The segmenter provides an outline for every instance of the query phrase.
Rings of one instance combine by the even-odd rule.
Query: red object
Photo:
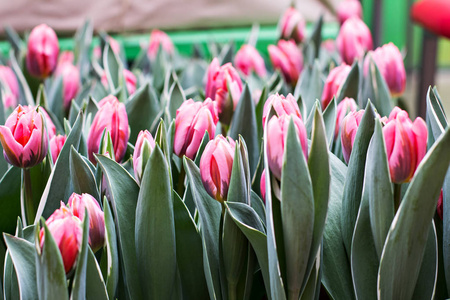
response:
[[[274,45],[269,45],[268,48],[269,55],[274,69],[280,70],[284,77],[287,83],[291,84],[293,87],[297,83],[303,68],[303,58],[302,53],[293,40],[279,40],[276,46]]]
[[[57,159],[66,140],[66,136],[64,135],[56,135],[58,136],[53,136],[50,141],[50,149],[52,156],[53,163],[55,164]]]
[[[260,183],[260,191],[263,202],[265,203],[266,187],[266,174],[265,169],[264,169],[261,176]]]
[[[335,139],[337,138],[339,133],[340,127],[343,121],[343,120],[348,113],[353,112],[357,110],[357,105],[354,99],[346,97],[338,104],[337,109],[336,121],[335,130]]]
[[[284,115],[288,115],[293,114],[302,119],[302,117],[296,100],[292,94],[288,94],[285,98],[284,95],[274,94],[268,98],[264,105],[262,123],[264,129],[266,120],[272,106],[278,116]]]
[[[420,24],[425,28],[434,33],[440,36],[450,38],[450,1],[446,0],[425,0],[416,2],[412,5],[411,12],[411,17],[413,21]]]
[[[334,96],[337,96],[341,88],[348,76],[351,70],[351,66],[344,64],[336,67],[331,70],[326,79],[321,99],[322,107],[325,111],[325,109],[328,105]]]
[[[155,142],[151,133],[147,130],[141,130],[138,136],[133,154],[133,164],[135,179],[140,183],[148,160],[151,153],[155,147]],[[147,155],[149,157],[142,157]],[[147,149],[143,148],[147,146]]]
[[[51,75],[57,66],[57,62],[59,53],[59,48],[58,39],[54,30],[45,24],[42,24],[35,27],[31,32],[28,41],[26,60],[27,69],[31,75],[41,78],[46,78]]]
[[[364,113],[364,110],[360,110],[358,111],[350,112],[343,120],[341,124],[341,137],[342,151],[344,159],[348,164],[352,150],[352,149],[358,128]]]
[[[281,38],[287,40],[293,39],[297,43],[301,43],[305,36],[305,21],[303,17],[298,10],[293,7],[291,7],[286,10],[281,19],[279,26],[281,30]]]
[[[245,76],[249,76],[253,70],[259,77],[265,77],[267,73],[264,61],[258,51],[252,46],[248,44],[244,44],[236,54],[234,61],[236,68],[242,72]]]

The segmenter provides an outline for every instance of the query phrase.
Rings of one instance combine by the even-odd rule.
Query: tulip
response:
[[[366,51],[371,50],[373,47],[372,37],[369,29],[364,22],[360,19],[356,17],[352,17],[344,22],[344,24],[342,25],[336,40],[338,50],[339,50],[342,60],[347,64],[351,65],[355,59],[358,59],[363,57]]]
[[[148,130],[142,131],[142,129],[139,133],[135,146],[133,156],[133,164],[134,172],[136,180],[140,183],[147,163],[150,156],[152,152],[155,147],[155,142],[151,134]]]
[[[57,65],[59,49],[58,39],[54,30],[45,24],[42,24],[35,27],[31,32],[29,36],[26,57],[26,62],[27,68],[30,74],[36,77],[42,78],[46,78],[52,74]]]
[[[291,93],[286,97],[277,93],[273,95],[268,98],[264,105],[262,121],[263,121],[263,129],[265,126],[266,119],[271,110],[269,109],[273,108],[278,116],[284,115],[288,115],[293,114],[302,119],[302,117],[296,100]]]
[[[373,51],[368,52],[370,55],[366,56],[364,64],[364,71],[366,75],[368,71],[370,58],[371,57],[376,64],[381,74],[385,80],[388,86],[390,91],[393,96],[398,96],[404,93],[406,82],[406,73],[403,61],[403,58],[398,48],[392,43],[388,43],[380,47]]]
[[[5,159],[11,164],[17,167],[24,168],[30,168],[41,162],[46,157],[48,146],[48,141],[45,129],[43,116],[36,110],[28,107],[23,107],[19,105],[8,118],[4,126],[0,126],[0,141],[2,145]]]
[[[117,98],[111,95],[109,95],[101,100],[98,105],[99,109],[94,118],[89,132],[87,141],[89,158],[92,163],[96,164],[93,153],[98,153],[101,139],[105,129],[110,132],[116,161],[120,162],[123,158],[126,152],[129,135],[128,118],[124,104],[119,102]]]
[[[54,74],[62,76],[63,94],[63,105],[65,110],[68,111],[70,107],[72,101],[76,96],[80,87],[81,82],[80,81],[80,73],[78,68],[71,63],[68,62],[64,62],[59,66]]]
[[[3,103],[5,108],[11,108],[16,107],[19,96],[19,87],[17,79],[14,73],[10,67],[0,65],[0,83],[2,87],[2,95]]]
[[[61,208],[57,210],[47,219],[46,224],[55,241],[55,242],[59,249],[63,262],[64,268],[67,275],[75,266],[78,255],[80,251],[81,243],[83,234],[80,220],[76,217],[72,215],[71,211],[61,201]],[[40,245],[41,249],[44,247],[45,233],[43,227],[40,232]]]
[[[57,159],[66,140],[66,136],[64,135],[56,135],[58,136],[53,136],[50,141],[50,149],[52,157],[53,163],[55,164]]]
[[[59,56],[58,63],[58,67],[66,63],[74,64],[74,53],[71,51],[62,51],[60,55]]]
[[[243,87],[241,79],[238,73],[231,63],[220,66],[217,58],[214,58],[207,70],[207,79],[205,93],[206,98],[212,98],[217,104],[217,110],[220,121],[227,125],[230,123],[233,112],[236,107],[241,95]]]
[[[450,9],[450,5],[449,1],[445,0],[423,0],[421,1],[417,1],[412,5],[411,10],[411,18],[416,22],[423,25],[423,27],[432,32],[440,36],[450,38],[450,28],[449,23]]]
[[[281,176],[284,156],[284,151],[287,135],[289,123],[291,119],[293,120],[295,127],[305,158],[308,159],[308,148],[306,128],[301,119],[295,115],[291,114],[291,115],[272,116],[268,123],[267,132],[267,153],[270,170],[277,179],[281,180]]]
[[[332,98],[339,95],[341,89],[351,70],[350,66],[343,64],[332,69],[328,75],[326,80],[322,94],[321,103],[322,101],[322,108],[324,111],[332,99]]]
[[[238,70],[242,72],[246,76],[250,76],[251,72],[255,72],[259,77],[265,77],[267,73],[263,58],[261,56],[257,50],[252,46],[248,44],[244,44],[239,50],[236,54],[234,62]]]
[[[438,215],[442,221],[443,219],[443,191],[442,188],[440,194],[437,205],[437,211]]]
[[[220,202],[226,201],[231,176],[235,147],[235,143],[230,137],[226,138],[221,135],[217,135],[213,140],[209,141],[205,148],[200,161],[200,173],[203,184],[207,192],[215,199]]]
[[[287,40],[293,39],[297,43],[301,43],[305,36],[305,21],[303,17],[298,10],[293,7],[289,7],[285,12],[280,21],[279,27],[281,31],[281,38]]]
[[[346,163],[350,162],[349,161],[353,146],[357,131],[365,110],[360,110],[358,111],[352,111],[345,117],[341,123],[341,142],[343,155]]]
[[[207,130],[210,140],[214,137],[216,126],[218,119],[215,103],[209,98],[202,103],[200,102],[195,102],[191,99],[184,102],[176,112],[174,143],[174,152],[176,155],[181,157],[185,155],[191,159],[195,157],[204,135]]]
[[[73,193],[68,200],[68,204],[74,216],[79,218],[80,220],[84,220],[85,212],[87,210],[89,217],[89,244],[94,253],[95,252],[104,246],[105,238],[105,229],[104,214],[101,209],[99,204],[95,198],[89,194],[84,193],[80,195],[75,193]]]
[[[334,138],[336,139],[338,136],[341,125],[344,118],[348,113],[353,112],[357,110],[357,105],[354,99],[346,97],[338,104],[337,109],[336,119],[335,132]]]
[[[337,8],[337,13],[339,21],[341,25],[348,19],[355,17],[361,19],[362,19],[362,8],[361,4],[359,0],[346,0],[341,2],[340,2]]]
[[[164,32],[157,29],[154,29],[151,34],[150,37],[150,42],[148,50],[148,54],[151,60],[155,59],[158,53],[160,46],[167,54],[172,55],[174,52],[174,46],[171,40],[168,35]]]
[[[136,76],[130,71],[126,69],[123,70],[123,74],[125,81],[126,87],[129,95],[131,95],[136,91],[136,87],[137,81]],[[102,74],[101,79],[101,81],[104,87],[107,88],[108,86],[108,81],[107,76],[105,70]]]
[[[266,174],[265,169],[264,169],[261,175],[260,184],[260,191],[263,202],[265,203],[266,187]]]
[[[383,128],[383,133],[385,140],[390,173],[392,182],[397,183],[409,182],[412,178],[419,164],[425,155],[427,148],[427,138],[428,136],[426,123],[419,116],[413,123],[410,119],[407,112],[397,107],[391,113],[387,123]]]
[[[293,86],[297,83],[299,77],[303,67],[303,57],[301,52],[293,40],[286,41],[284,40],[279,40],[277,46],[269,45],[268,49],[270,58],[272,62],[274,69],[280,70],[284,77],[286,81]]]

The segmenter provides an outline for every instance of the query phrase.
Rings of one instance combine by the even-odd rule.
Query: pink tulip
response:
[[[31,32],[29,36],[26,58],[26,63],[28,71],[31,75],[41,78],[46,78],[52,74],[56,67],[59,53],[59,48],[58,39],[54,30],[45,24],[42,24],[35,27]]]
[[[267,132],[267,153],[270,170],[275,177],[281,180],[281,176],[284,157],[284,152],[286,141],[289,123],[292,117],[296,130],[297,134],[303,150],[303,153],[306,159],[308,158],[308,147],[306,129],[301,119],[295,115],[291,114],[291,115],[272,116],[268,123]]]
[[[101,100],[98,105],[99,109],[94,118],[89,132],[87,141],[89,158],[92,163],[96,164],[96,162],[93,154],[98,152],[103,132],[105,129],[110,132],[112,142],[115,155],[115,159],[118,163],[122,160],[126,152],[129,134],[128,118],[124,104],[119,102],[117,98],[111,95],[109,95]]]
[[[206,146],[200,161],[200,173],[203,184],[207,192],[215,199],[220,202],[226,201],[231,176],[235,147],[235,143],[230,137],[226,138],[221,135],[218,135],[206,145]]]
[[[263,202],[265,203],[266,187],[266,174],[265,169],[264,169],[261,175],[260,184],[260,191]]]
[[[62,51],[59,56],[58,63],[58,67],[66,63],[74,64],[74,53],[71,51]]]
[[[293,114],[302,119],[301,113],[296,100],[292,94],[288,94],[286,98],[284,95],[279,95],[278,93],[273,95],[268,98],[264,105],[262,121],[263,121],[263,129],[265,126],[266,119],[272,107],[278,116],[287,115]]]
[[[364,72],[366,76],[369,68],[370,56],[376,64],[387,84],[392,95],[397,96],[403,94],[406,84],[406,73],[403,61],[403,58],[398,48],[392,43],[388,43],[368,53],[371,55],[367,55],[364,64]]]
[[[233,112],[236,107],[241,95],[243,87],[241,79],[238,73],[231,63],[220,66],[217,58],[214,58],[209,67],[207,73],[207,78],[205,94],[206,98],[212,98],[217,104],[217,108],[219,119],[224,123],[229,125]]]
[[[347,164],[349,161],[357,131],[360,123],[364,113],[364,110],[360,110],[358,111],[352,111],[345,117],[341,123],[341,141],[343,156]]]
[[[351,18],[346,20],[343,25],[342,25],[336,40],[338,50],[339,50],[342,60],[347,64],[351,65],[355,59],[362,58],[367,51],[372,49],[373,47],[372,37],[369,29],[364,22],[360,19],[356,17]]]
[[[210,140],[214,138],[214,136],[218,119],[215,103],[209,97],[203,102],[195,102],[191,99],[184,102],[177,111],[176,115],[175,124],[174,147],[174,152],[176,155],[181,157],[185,155],[191,159],[195,157],[204,135],[207,130]]]
[[[286,41],[284,40],[279,40],[277,46],[269,45],[268,49],[270,58],[272,62],[274,69],[280,70],[284,77],[286,81],[293,86],[297,83],[299,77],[303,67],[303,57],[301,52],[293,40]]]
[[[169,36],[164,32],[157,29],[154,29],[151,34],[150,37],[150,42],[148,50],[148,54],[151,60],[155,59],[158,53],[160,46],[167,54],[172,55],[174,52],[174,46]]]
[[[443,37],[450,38],[450,28],[449,24],[450,20],[450,2],[446,0],[423,0],[421,1],[415,1],[411,7],[411,19],[415,22],[421,25],[428,30],[438,35]]]
[[[305,36],[305,21],[303,17],[298,10],[293,7],[289,7],[285,12],[280,21],[279,25],[281,32],[281,38],[287,40],[293,39],[297,43],[301,43]]]
[[[155,147],[155,142],[151,134],[148,130],[142,131],[142,129],[139,133],[135,146],[133,156],[133,164],[134,172],[136,180],[140,183],[147,163],[150,156],[152,152]]]
[[[46,157],[48,146],[48,141],[45,129],[43,116],[36,110],[28,107],[23,107],[19,105],[8,118],[4,126],[0,126],[0,141],[4,150],[3,152],[6,160],[11,164],[17,167],[24,168],[30,168],[41,162]]]
[[[359,0],[347,0],[340,2],[337,8],[337,13],[339,21],[341,25],[348,19],[354,17],[361,19],[362,19],[362,6]]]
[[[383,132],[385,140],[391,178],[392,182],[399,183],[409,182],[412,178],[419,164],[425,155],[427,148],[427,126],[423,119],[419,117],[413,122],[410,119],[407,112],[397,107],[391,113],[387,123],[383,128]]]
[[[0,65],[0,82],[2,86],[2,93],[3,103],[5,108],[12,108],[17,106],[17,102],[19,97],[19,87],[17,79],[13,71],[10,67]]]
[[[351,70],[350,66],[343,64],[339,66],[332,69],[328,75],[327,79],[326,79],[323,91],[321,100],[322,104],[322,109],[326,108],[332,99],[333,97],[337,97],[341,89]]]
[[[339,133],[339,129],[341,128],[342,122],[344,118],[348,113],[353,112],[357,110],[357,105],[354,99],[346,97],[338,104],[337,109],[336,122],[335,129],[335,133],[334,138],[336,139],[337,138]]]
[[[68,204],[74,216],[79,218],[82,222],[84,219],[86,209],[89,216],[89,244],[94,253],[98,250],[103,247],[105,240],[105,229],[104,214],[101,209],[99,204],[95,198],[89,194],[84,193],[80,195],[75,193],[73,193],[68,200]]]
[[[58,76],[62,76],[63,92],[63,102],[64,108],[67,112],[70,108],[71,102],[76,96],[81,85],[79,69],[73,64],[68,62],[63,62],[65,63],[60,64],[57,69],[55,73]]]
[[[78,254],[80,250],[83,234],[80,219],[74,216],[73,216],[71,211],[61,201],[61,208],[56,210],[47,220],[46,224],[55,241],[55,242],[59,249],[63,262],[64,268],[67,275],[75,266]],[[40,233],[40,247],[43,248],[45,239],[44,228],[41,228]]]
[[[241,71],[244,75],[249,76],[253,70],[259,77],[265,77],[267,73],[264,61],[258,51],[252,46],[248,44],[244,44],[239,50],[236,54],[234,62],[237,69]]]
[[[66,136],[64,135],[56,135],[58,136],[53,136],[50,141],[50,149],[52,156],[53,163],[55,164],[57,159],[66,140]]]

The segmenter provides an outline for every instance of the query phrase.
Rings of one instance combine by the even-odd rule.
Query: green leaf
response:
[[[72,146],[78,148],[81,136],[83,113],[80,112],[75,123],[62,148],[55,165],[51,173],[44,191],[42,195],[36,215],[35,222],[36,224],[38,222],[41,216],[48,218],[55,210],[59,208],[61,199],[62,200],[68,199],[72,191],[70,184],[71,180],[70,176],[67,176],[67,172],[70,168],[70,162],[69,160],[70,150]]]
[[[392,109],[391,96],[387,85],[377,66],[371,57],[370,59],[369,68],[368,73],[363,83],[362,94],[362,98],[357,103],[361,106],[365,106],[369,98],[381,116],[389,116]]]
[[[114,299],[116,292],[118,283],[119,275],[119,256],[117,246],[117,241],[116,230],[114,221],[109,203],[105,196],[103,203],[103,207],[105,223],[105,232],[106,250],[108,266],[107,270],[106,279],[106,287],[109,300],[110,299]]]
[[[416,172],[401,203],[388,234],[381,259],[378,280],[379,299],[410,299],[414,292],[425,250],[429,232],[429,227],[434,215],[439,195],[450,161],[450,130],[446,129],[445,133],[439,138],[423,159]]]
[[[64,104],[63,91],[63,76],[61,75],[55,78],[52,82],[50,89],[48,92],[48,107],[52,113],[54,113],[57,118],[57,120],[61,123],[63,122],[65,114],[63,104]]]
[[[136,210],[136,224],[135,229],[136,251],[136,257],[139,262],[138,268],[139,276],[141,283],[142,293],[153,299],[162,299],[171,295],[173,291],[173,286],[175,281],[176,269],[176,254],[174,221],[172,192],[170,176],[166,160],[159,146],[155,146],[144,172]]]
[[[77,256],[75,275],[74,274],[72,289],[70,299],[73,300],[81,300],[86,298],[86,281],[87,257],[89,245],[88,246],[89,232],[89,214],[86,208],[85,210],[84,219],[82,223],[83,232],[82,237],[82,241],[79,249],[78,258]]]
[[[3,176],[0,182],[0,210],[1,214],[0,223],[0,232],[14,233],[16,226],[18,216],[21,216],[20,196],[21,182],[21,169],[16,167],[11,167]]]
[[[97,263],[97,261],[91,249],[88,247],[87,255],[86,278],[86,300],[103,300],[114,299],[112,298],[108,298],[108,296],[104,281],[103,280],[100,269]]]
[[[72,145],[70,153],[70,174],[74,192],[79,194],[86,193],[91,195],[98,200],[100,198],[97,187],[94,174],[88,164]]]
[[[356,100],[358,99],[359,84],[360,74],[359,66],[357,61],[355,61],[346,79],[342,85],[340,89],[339,94],[336,99],[336,105],[338,104],[346,97],[352,98]],[[364,107],[366,104],[365,102]]]
[[[103,53],[103,65],[106,75],[108,82],[109,87],[111,92],[113,92],[119,88],[119,77],[122,72],[122,67],[119,59],[112,49],[110,45],[106,44]],[[123,89],[127,87],[122,86]]]
[[[321,99],[322,93],[324,86],[325,81],[318,60],[315,60],[313,66],[306,66],[306,69],[302,73],[301,77],[297,85],[294,93],[294,97],[298,98],[300,95],[302,100],[304,100],[304,104],[306,108],[306,113],[310,113],[314,106],[316,99]]]
[[[333,143],[335,131],[337,112],[336,102],[334,97],[328,105],[323,113],[323,120],[325,124],[326,136],[330,150],[333,144]]]
[[[138,268],[138,264],[136,256],[135,237],[135,217],[139,191],[139,186],[130,174],[124,168],[114,161],[102,155],[96,155],[99,165],[105,176],[111,196],[110,201],[112,205],[112,210],[114,214],[118,237],[118,242],[122,259],[120,272],[124,272],[124,276],[126,279],[126,286],[129,297],[133,299],[142,299]]]
[[[176,81],[172,86],[169,95],[168,108],[171,119],[175,119],[177,109],[182,105],[185,100],[186,102],[186,98],[185,94],[178,81]]]
[[[11,66],[13,70],[16,75],[19,85],[20,93],[24,97],[23,101],[20,102],[23,103],[25,102],[28,105],[33,106],[35,105],[33,96],[30,89],[28,84],[21,70],[14,54],[11,50],[9,54],[9,55]]]
[[[92,40],[93,30],[93,24],[91,20],[86,20],[82,26],[78,28],[75,34],[74,39],[75,43],[74,48],[74,54],[76,63],[80,70],[80,76],[83,83],[85,78],[88,74],[90,65],[90,48]]]
[[[36,282],[39,299],[48,299],[52,298],[59,299],[68,299],[66,275],[62,257],[59,249],[51,233],[43,219],[41,219],[43,225],[45,238],[43,247],[41,251],[38,235],[39,235],[39,226],[36,226],[35,233],[35,251],[36,274],[37,282]]]
[[[319,57],[319,52],[322,41],[322,33],[323,19],[323,15],[320,15],[319,19],[314,23],[314,26],[310,36],[308,40],[308,43],[313,43],[315,47],[315,53],[314,57],[317,58]]]
[[[263,125],[262,121],[263,117],[263,111],[265,103],[268,97],[268,87],[266,86],[265,85],[261,92],[261,95],[257,104],[256,103],[255,111],[256,123],[258,132],[257,135],[257,139],[260,141],[263,137]]]
[[[265,228],[266,224],[265,223],[266,212],[265,211],[265,205],[262,199],[252,190],[251,193],[251,200],[250,204],[251,206],[255,211],[256,212]]]
[[[428,135],[428,147],[431,147],[436,139],[443,133],[448,124],[443,108],[442,104],[436,94],[434,90],[429,87],[427,94],[427,116],[426,121],[427,119]]]

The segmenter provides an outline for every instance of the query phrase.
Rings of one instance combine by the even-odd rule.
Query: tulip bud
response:
[[[390,173],[392,182],[399,183],[409,182],[412,178],[419,164],[425,155],[427,148],[427,140],[428,136],[426,124],[423,119],[419,117],[413,122],[410,120],[407,112],[397,107],[391,113],[387,123],[383,129],[383,133],[385,140]]]
[[[207,73],[207,78],[205,94],[206,98],[212,98],[217,104],[217,110],[220,121],[225,124],[229,124],[234,110],[240,98],[243,89],[242,82],[237,72],[230,62],[220,67],[217,58],[214,58],[209,67]]]
[[[94,118],[89,132],[87,141],[89,158],[92,163],[96,165],[96,162],[93,154],[99,152],[99,147],[103,132],[105,128],[110,132],[116,161],[120,162],[123,158],[126,152],[129,135],[128,118],[124,104],[119,102],[117,98],[111,95],[109,95],[101,100],[98,105],[99,109]]]
[[[266,187],[266,174],[265,169],[264,169],[261,175],[260,184],[260,191],[263,202],[265,203]]]
[[[267,73],[264,61],[258,51],[252,46],[248,44],[244,44],[239,50],[236,54],[234,62],[238,70],[242,72],[245,76],[249,76],[253,70],[259,77],[265,77]]]
[[[62,76],[63,94],[63,102],[64,108],[67,112],[70,108],[71,102],[76,96],[80,87],[80,73],[77,67],[70,63],[66,62],[59,65],[55,73],[58,76]]]
[[[341,142],[343,155],[346,163],[348,163],[351,155],[352,149],[358,128],[364,113],[364,110],[355,111],[351,112],[345,117],[341,123]]]
[[[344,22],[344,24],[342,25],[336,40],[337,46],[343,61],[348,64],[351,65],[355,59],[358,59],[363,57],[366,51],[371,50],[373,47],[372,37],[369,29],[364,22],[360,19],[356,17],[352,17]]]
[[[264,129],[266,120],[272,106],[278,116],[287,115],[293,114],[302,119],[302,117],[296,100],[292,94],[288,94],[286,98],[278,93],[273,95],[268,98],[264,105],[263,112],[262,123]]]
[[[67,275],[75,266],[77,257],[80,250],[83,233],[80,220],[72,215],[71,211],[61,201],[61,208],[56,210],[47,220],[46,224],[54,239],[56,244],[58,246],[63,262],[64,268]],[[40,247],[43,248],[45,239],[44,228],[42,228],[40,232]]]
[[[160,47],[161,47],[163,51],[170,55],[173,55],[174,51],[174,46],[171,40],[168,35],[164,32],[157,29],[154,29],[151,33],[150,38],[150,42],[148,50],[148,54],[151,60],[155,59],[158,53]]]
[[[191,159],[195,157],[204,135],[206,130],[207,131],[211,140],[214,136],[218,119],[215,104],[209,97],[203,103],[199,102],[195,102],[191,99],[184,102],[176,112],[174,143],[174,152],[176,155],[181,157],[185,155]]]
[[[45,24],[42,24],[35,27],[31,32],[29,36],[26,58],[26,62],[27,68],[30,74],[36,77],[42,78],[46,78],[52,74],[56,67],[59,53],[59,48],[58,39],[54,30]]]
[[[86,209],[89,216],[89,244],[94,253],[98,250],[103,247],[105,240],[105,229],[104,214],[100,207],[100,206],[96,199],[89,194],[84,193],[80,195],[75,193],[73,193],[68,200],[68,204],[74,216],[79,218],[80,220],[84,220],[84,216]]]
[[[335,129],[335,133],[334,138],[336,139],[338,136],[341,125],[344,118],[348,113],[353,112],[357,110],[357,105],[354,99],[346,97],[338,104],[337,109],[336,122]]]
[[[200,161],[200,173],[203,184],[207,192],[215,199],[220,202],[226,201],[231,176],[235,147],[235,143],[230,137],[226,138],[221,135],[218,135],[206,145]]]
[[[355,17],[361,19],[362,19],[362,7],[360,1],[356,0],[346,0],[341,2],[340,2],[337,8],[337,13],[339,21],[341,25],[348,19]]]
[[[371,55],[367,55],[364,64],[364,72],[366,76],[369,68],[370,58],[371,57],[377,66],[381,74],[385,80],[392,95],[397,96],[403,94],[406,84],[406,73],[403,61],[403,58],[398,48],[393,44],[393,43],[389,43],[380,47],[373,51],[368,52]]]
[[[339,66],[332,69],[328,75],[327,79],[326,79],[323,91],[321,100],[322,104],[322,108],[324,111],[332,99],[332,98],[339,95],[341,89],[351,70],[350,66],[343,64]]]
[[[0,141],[4,150],[3,152],[6,160],[11,164],[17,167],[24,168],[30,168],[41,162],[46,157],[48,146],[48,141],[45,129],[43,116],[36,110],[28,107],[23,107],[19,105],[8,118],[4,126],[0,126]]]
[[[0,83],[2,87],[2,92],[1,90],[3,102],[5,108],[13,108],[17,106],[17,101],[19,97],[19,87],[17,79],[14,73],[10,67],[0,65]]]
[[[290,115],[272,116],[268,123],[267,132],[267,153],[270,170],[277,179],[281,180],[281,176],[284,156],[284,151],[290,119],[292,118],[305,158],[308,159],[308,148],[306,128],[301,119],[295,115]]]
[[[440,194],[437,205],[437,211],[438,215],[442,221],[443,219],[443,191],[442,188]]]
[[[136,180],[140,183],[146,166],[152,152],[155,147],[155,142],[151,134],[148,130],[142,131],[142,129],[139,133],[135,146],[133,156],[133,162],[134,172]]]
[[[53,136],[50,140],[50,149],[52,156],[53,163],[55,164],[57,159],[66,140],[66,136],[64,135],[56,135],[58,136]]]
[[[268,49],[270,58],[272,62],[274,69],[280,70],[284,77],[286,82],[294,86],[297,82],[303,67],[303,57],[301,52],[293,40],[286,41],[284,40],[279,40],[277,46],[269,45]]]
[[[450,8],[449,2],[445,0],[427,0],[425,1],[415,1],[411,8],[411,17],[413,21],[422,25],[423,27],[439,36],[443,36],[450,39],[450,26],[448,26],[449,22]]]
[[[287,40],[293,39],[297,43],[301,43],[305,36],[305,21],[303,17],[298,10],[293,7],[289,7],[285,12],[280,21],[279,25],[281,32],[281,38]]]

